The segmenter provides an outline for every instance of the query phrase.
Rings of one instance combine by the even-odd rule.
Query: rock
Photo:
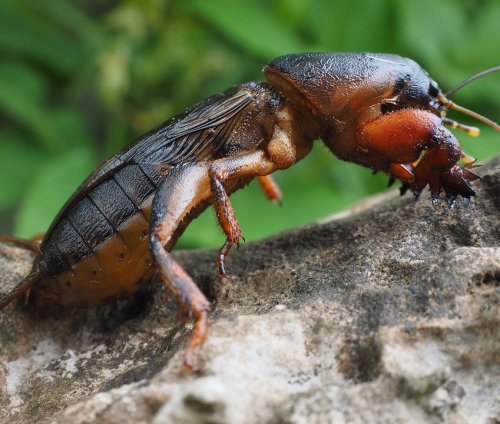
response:
[[[185,371],[181,364],[183,343],[190,330],[175,320],[176,304],[158,281],[136,298],[89,310],[56,308],[38,310],[10,304],[0,315],[0,420],[11,423],[300,423],[492,423],[500,421],[500,288],[500,157],[480,169],[483,179],[475,184],[478,194],[467,209],[459,205],[449,210],[445,201],[434,208],[425,194],[419,201],[389,193],[352,213],[277,235],[259,242],[246,244],[229,256],[227,267],[232,276],[221,282],[216,279],[215,251],[178,251],[177,256],[214,304],[209,337],[199,356],[203,371],[197,376]],[[31,258],[27,252],[0,244],[0,265],[4,293],[29,270]]]

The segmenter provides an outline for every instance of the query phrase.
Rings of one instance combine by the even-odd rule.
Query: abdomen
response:
[[[162,177],[155,169],[153,165],[143,166],[132,164],[119,170],[67,207],[52,227],[41,246],[41,252],[37,264],[44,277],[44,281],[38,286],[43,297],[64,305],[91,305],[101,303],[122,295],[135,293],[139,288],[140,281],[150,269],[151,263],[148,246],[148,228],[152,198]]]

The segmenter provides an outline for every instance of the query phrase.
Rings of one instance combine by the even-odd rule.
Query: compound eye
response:
[[[384,114],[392,112],[397,110],[401,108],[398,104],[398,103],[391,101],[386,101],[381,104],[381,110],[382,114]]]
[[[439,93],[439,87],[437,83],[433,80],[431,80],[430,83],[429,87],[428,92],[431,97],[437,97]]]

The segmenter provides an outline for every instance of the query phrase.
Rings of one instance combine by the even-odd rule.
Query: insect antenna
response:
[[[444,94],[445,97],[451,96],[453,94],[463,87],[476,79],[498,71],[500,71],[500,66],[494,66],[496,67],[489,68],[487,69],[477,73],[467,78],[463,81],[453,87],[445,93]]]
[[[500,66],[496,66],[480,72],[469,77],[446,92],[446,93],[438,95],[437,99],[439,103],[447,109],[451,109],[469,116],[482,122],[490,126],[500,132],[500,126],[494,121],[464,107],[460,106],[449,99],[448,96],[452,95],[465,86],[476,79],[495,72],[500,71]],[[444,117],[443,122],[453,128],[459,129],[467,133],[472,136],[477,136],[481,133],[478,128],[461,124],[456,121]]]
[[[490,126],[500,132],[500,125],[493,121],[475,112],[461,106],[460,106],[448,99],[443,95],[438,95],[438,101],[444,106],[448,109],[454,110],[472,117]],[[466,127],[464,129],[464,131],[469,132],[466,128],[468,127],[458,123],[455,123],[457,129],[463,129],[462,127]],[[473,135],[479,135],[479,129],[474,127],[470,127],[468,128],[473,128]],[[451,120],[450,120],[452,122],[456,122]]]

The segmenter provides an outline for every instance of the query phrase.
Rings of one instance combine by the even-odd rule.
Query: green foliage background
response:
[[[209,95],[248,80],[262,80],[260,69],[273,57],[291,52],[310,51],[371,51],[396,53],[414,58],[446,89],[479,70],[499,64],[498,27],[500,20],[500,2],[496,0],[273,0],[139,0],[133,1],[1,0],[0,8],[0,232],[10,232],[26,237],[44,231],[65,200],[98,163],[152,127]],[[234,205],[247,239],[257,238],[325,216],[385,186],[384,176],[372,177],[369,170],[337,160],[318,143],[312,155],[289,170],[276,174],[284,193],[284,204],[281,208],[267,202],[255,184],[233,196]],[[499,117],[500,97],[499,76],[490,76],[466,88],[455,97],[457,102],[495,119]],[[217,246],[223,241],[210,210],[194,223],[182,240],[184,246]],[[467,152],[482,159],[500,152],[500,139],[492,130],[484,129],[481,139],[473,139],[462,133],[458,134]]]

